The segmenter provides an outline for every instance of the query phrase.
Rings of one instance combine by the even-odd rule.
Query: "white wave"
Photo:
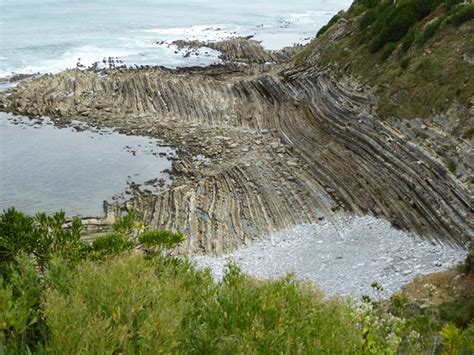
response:
[[[101,48],[87,45],[70,50],[65,52],[55,59],[46,59],[36,63],[14,68],[7,68],[0,71],[0,77],[9,76],[18,73],[25,74],[48,73],[57,73],[66,69],[75,68],[78,62],[87,67],[98,61],[101,62],[103,58],[113,57],[116,58],[126,57],[135,53],[123,49],[115,48]]]
[[[169,43],[160,46],[153,42],[135,41],[123,42],[119,48],[110,48],[91,46],[90,45],[76,48],[65,52],[55,59],[47,59],[28,65],[21,66],[14,68],[0,68],[0,77],[9,77],[15,74],[58,73],[67,69],[76,68],[78,62],[85,67],[88,67],[99,61],[98,68],[106,68],[109,64],[101,61],[110,57],[121,60],[118,65],[124,64],[128,66],[139,65],[160,65],[172,68],[190,66],[204,66],[220,62],[218,58],[219,52],[209,49],[199,55],[194,54],[188,58],[184,58],[185,52],[179,51],[173,46],[169,46]]]
[[[198,25],[194,26],[182,27],[162,28],[148,29],[143,31],[145,32],[157,34],[161,39],[170,40],[170,41],[180,39],[190,39],[210,41],[216,41],[226,39],[237,36],[247,35],[248,31],[244,31],[240,28],[229,28],[223,25]]]
[[[0,78],[7,78],[13,75],[15,73],[8,69],[4,69],[6,70],[0,70]]]

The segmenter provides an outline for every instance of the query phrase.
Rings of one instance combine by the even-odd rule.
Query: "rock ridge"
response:
[[[287,228],[297,224],[317,223],[325,219],[338,226],[334,214],[340,211],[385,218],[396,227],[416,233],[434,242],[464,247],[474,238],[471,185],[458,179],[438,160],[408,138],[390,122],[379,120],[373,108],[376,101],[370,90],[354,81],[336,79],[329,70],[316,67],[294,67],[287,57],[270,64],[261,61],[262,53],[256,50],[246,50],[246,65],[230,64],[219,66],[173,70],[158,68],[104,70],[99,72],[71,70],[30,80],[0,94],[0,110],[31,116],[49,116],[62,123],[77,119],[102,127],[114,127],[123,132],[158,137],[178,147],[179,160],[173,162],[173,186],[159,195],[137,194],[127,204],[139,210],[145,222],[152,227],[184,231],[188,238],[182,252],[222,254],[266,233]],[[230,61],[241,59],[244,39],[218,47]],[[255,48],[255,42],[244,48]]]

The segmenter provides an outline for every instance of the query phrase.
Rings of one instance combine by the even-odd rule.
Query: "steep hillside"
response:
[[[297,55],[295,62],[300,67],[316,66],[329,69],[340,78],[349,78],[370,87],[378,102],[374,106],[379,117],[392,123],[418,144],[422,145],[444,161],[449,170],[455,173],[464,182],[471,180],[470,171],[473,162],[472,143],[474,128],[474,6],[472,1],[463,2],[459,0],[406,0],[398,1],[374,0],[360,0],[355,2],[347,12],[341,12],[319,31],[318,35],[307,48]]]
[[[315,63],[322,67],[329,67],[340,75],[350,75],[361,82],[376,86],[376,93],[380,98],[378,113],[383,117],[394,116],[405,119],[416,117],[426,118],[434,114],[446,113],[451,105],[458,104],[459,115],[467,117],[466,110],[472,106],[472,95],[474,91],[474,22],[474,4],[470,3],[456,4],[456,1],[436,1],[406,0],[397,2],[376,0],[361,0],[354,3],[347,13],[339,13],[328,27],[323,28],[310,46],[297,56],[297,64]],[[467,136],[473,136],[461,128],[459,133]],[[416,9],[426,5],[428,9]]]

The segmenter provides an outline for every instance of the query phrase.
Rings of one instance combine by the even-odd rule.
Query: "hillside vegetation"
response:
[[[448,112],[458,120],[459,134],[467,138],[472,137],[472,101],[474,93],[474,7],[473,1],[464,2],[460,0],[356,0],[348,11],[339,13],[320,31],[308,48],[298,55],[296,61],[297,65],[317,65],[321,67],[328,67],[339,76],[349,76],[374,88],[379,101],[376,109],[380,116],[386,118],[394,117],[403,118],[426,117]]]
[[[198,271],[186,260],[173,257],[169,253],[182,239],[181,234],[162,231],[144,231],[143,226],[136,222],[131,214],[118,220],[114,226],[114,233],[99,238],[91,244],[81,241],[81,223],[77,220],[64,229],[64,214],[28,216],[11,209],[0,214],[0,325],[0,353],[47,353],[64,354],[87,353],[259,353],[411,353],[440,350],[453,354],[474,351],[474,323],[457,326],[438,316],[435,309],[418,305],[399,295],[383,306],[366,297],[359,306],[347,299],[327,298],[311,284],[297,282],[290,276],[274,281],[258,281],[243,275],[235,265],[230,264],[222,282],[216,284],[207,271]]]

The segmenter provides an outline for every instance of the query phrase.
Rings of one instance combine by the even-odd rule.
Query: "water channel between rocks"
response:
[[[175,154],[173,149],[159,140],[145,137],[129,136],[108,130],[97,130],[79,123],[67,128],[56,128],[49,119],[31,119],[0,112],[0,210],[13,206],[27,213],[52,212],[62,209],[69,215],[92,216],[101,214],[103,210],[103,201],[124,198],[129,182],[142,184],[141,189],[156,192],[167,187],[170,182],[169,176],[165,171],[172,167],[169,158]]]

